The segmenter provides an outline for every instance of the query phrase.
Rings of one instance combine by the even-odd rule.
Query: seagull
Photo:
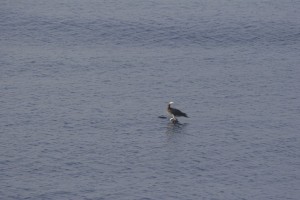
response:
[[[180,116],[186,117],[188,118],[187,114],[182,112],[182,111],[179,110],[175,108],[171,108],[171,104],[175,103],[173,102],[169,102],[168,106],[167,111],[172,117],[171,119],[170,117],[170,121],[175,122],[179,121],[175,118],[178,117],[182,117]]]

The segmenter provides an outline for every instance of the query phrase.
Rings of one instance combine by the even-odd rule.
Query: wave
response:
[[[38,19],[31,17],[12,22],[2,23],[4,33],[2,33],[5,39],[20,40],[30,42],[37,42],[56,43],[68,45],[85,44],[119,45],[142,46],[169,46],[176,47],[196,45],[207,46],[217,46],[262,44],[265,45],[275,44],[279,45],[288,44],[293,44],[300,41],[300,29],[297,24],[277,21],[278,22],[267,22],[251,21],[247,22],[235,21],[224,21],[221,23],[217,21],[201,20],[195,20],[191,21],[185,20],[173,22],[139,20],[135,21],[131,21],[112,19],[106,19],[89,21],[72,18],[67,20],[43,18]]]

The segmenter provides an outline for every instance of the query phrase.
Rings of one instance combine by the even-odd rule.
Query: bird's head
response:
[[[175,102],[170,101],[172,102],[169,102],[169,105],[173,104]]]

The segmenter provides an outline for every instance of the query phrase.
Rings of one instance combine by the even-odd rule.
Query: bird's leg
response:
[[[177,119],[173,114],[173,118],[176,122],[177,120]]]
[[[177,120],[174,115],[173,113],[172,115],[172,119],[171,117],[170,121],[177,121]]]

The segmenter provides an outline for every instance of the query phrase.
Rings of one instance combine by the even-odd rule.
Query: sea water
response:
[[[281,200],[285,199],[298,200],[300,195],[300,46],[300,2],[291,0],[284,1],[278,0],[215,0],[109,1],[90,0],[16,1],[1,1],[0,15],[0,199],[54,199],[123,200],[190,199],[217,200],[266,199]],[[179,118],[180,125],[158,116],[167,116],[166,110],[168,101],[174,101],[173,106],[188,114],[190,118]]]

